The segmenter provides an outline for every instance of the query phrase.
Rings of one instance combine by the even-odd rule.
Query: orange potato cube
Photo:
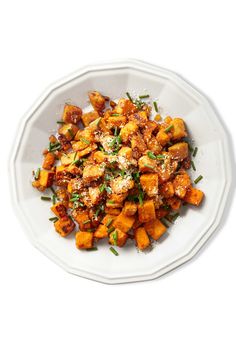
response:
[[[115,194],[123,194],[127,192],[128,192],[128,190],[133,188],[134,186],[134,181],[130,178],[122,178],[121,176],[116,178],[115,178],[112,180],[110,185],[111,185],[112,192]]]
[[[172,134],[172,139],[174,140],[178,140],[182,138],[187,136],[184,120],[180,118],[174,118],[171,123],[173,125]]]
[[[97,111],[90,111],[92,112],[84,113],[82,116],[82,121],[85,127],[89,126],[89,124],[99,118],[99,115]]]
[[[182,199],[183,199],[186,193],[189,186],[190,186],[191,182],[189,175],[187,173],[183,173],[176,176],[173,182],[174,192],[176,196]]]
[[[98,187],[89,187],[88,190],[90,199],[92,204],[94,205],[98,203],[100,199],[101,193]]]
[[[157,134],[157,136],[156,137],[158,142],[163,146],[165,146],[170,140],[170,135],[163,130],[165,129],[161,129]]]
[[[123,147],[119,150],[118,155],[119,156],[121,156],[129,160],[132,158],[132,149],[129,147]]]
[[[123,231],[125,233],[129,231],[132,227],[135,221],[135,217],[133,216],[127,216],[125,215],[121,212],[117,217],[113,223],[113,226],[121,231]]]
[[[97,229],[94,233],[94,237],[96,238],[100,238],[99,239],[108,237],[108,229],[106,225],[102,224],[100,224]]]
[[[67,154],[62,154],[60,160],[61,160],[61,164],[65,166],[69,165],[69,164],[73,163],[73,161],[77,160],[78,156],[77,158],[77,154],[76,152],[72,152]]]
[[[141,175],[140,179],[140,183],[145,193],[150,197],[156,196],[158,193],[158,174],[156,173],[148,173],[150,174],[145,174]]]
[[[92,232],[78,231],[75,236],[76,240],[76,247],[80,249],[88,249],[93,247],[93,234]]]
[[[148,236],[146,232],[144,227],[140,227],[136,229],[135,230],[134,234],[137,247],[141,250],[143,250],[150,246],[150,241]]]
[[[68,183],[71,179],[72,178],[72,174],[71,173],[67,171],[65,166],[57,166],[56,169],[56,184],[59,186],[67,187]]]
[[[161,195],[165,198],[169,198],[173,196],[174,194],[174,188],[173,183],[169,181],[170,182],[166,182],[161,185],[159,189]]]
[[[43,190],[51,186],[52,186],[54,177],[54,172],[52,171],[41,170],[39,176],[38,180],[36,181],[38,184],[40,189],[41,186],[43,188],[40,190]]]
[[[122,207],[122,204],[124,200],[127,196],[127,193],[120,194],[116,194],[114,193],[109,196],[109,199],[107,199],[106,206],[109,207],[114,208],[118,208]]]
[[[197,206],[199,206],[202,201],[203,197],[204,197],[204,193],[202,191],[192,187],[193,186],[189,186],[189,188],[188,188],[184,198],[184,201],[190,204]]]
[[[97,145],[95,144],[91,144],[91,145],[84,149],[85,150],[79,151],[78,150],[76,157],[79,158],[80,158],[88,154],[97,149]]]
[[[79,229],[82,231],[84,231],[91,228],[91,221],[89,217],[88,211],[87,210],[83,210],[79,211],[74,210],[72,213],[72,215],[74,219],[79,225]]]
[[[52,206],[51,205],[51,210],[57,217],[61,218],[65,216],[66,216],[67,212],[67,210],[65,206],[62,202],[57,202],[57,203]]]
[[[121,116],[110,116],[108,119],[108,124],[110,128],[117,127],[122,127],[126,124],[127,118],[125,116],[119,115]]]
[[[128,236],[126,233],[121,231],[122,230],[116,229],[114,231],[109,234],[109,243],[116,246],[121,247],[126,243]]]
[[[120,130],[120,134],[122,141],[122,142],[127,143],[130,139],[130,137],[138,131],[138,127],[137,124],[131,121],[130,121]]]
[[[65,237],[71,233],[74,229],[75,228],[75,224],[70,217],[66,216],[65,216],[61,218],[54,223],[55,230],[61,235],[59,236]]]
[[[137,204],[134,202],[130,201],[126,201],[122,210],[122,213],[126,216],[133,216],[137,211]]]
[[[143,155],[145,156],[140,157],[138,161],[139,170],[144,173],[147,172],[155,172],[156,168],[157,168],[157,164],[156,160],[150,159],[147,155]]]
[[[131,139],[131,146],[132,150],[136,150],[135,149],[139,151],[140,153],[144,153],[147,149],[147,147],[143,139],[143,136],[140,134],[135,134]]]
[[[107,214],[116,216],[120,214],[121,213],[121,209],[117,208],[114,208],[114,209],[109,206],[110,207],[106,207],[105,209],[105,213]]]
[[[69,141],[73,140],[74,137],[79,129],[78,128],[76,125],[69,123],[67,124],[63,124],[58,130],[58,132],[61,136],[62,135]]]
[[[81,108],[73,105],[66,104],[64,107],[64,109],[62,119],[65,123],[69,123],[76,124],[80,121],[82,115],[82,111]]]
[[[55,160],[55,155],[51,152],[49,152],[45,155],[44,160],[42,166],[45,170],[51,170],[54,164]]]
[[[143,202],[143,205],[138,204],[138,209],[139,221],[142,223],[148,222],[155,219],[156,218],[155,209],[154,203],[153,200],[147,200]]]
[[[105,98],[97,91],[93,91],[89,93],[89,99],[95,111],[99,111],[98,112],[102,111],[105,107]]]
[[[101,223],[107,226],[108,227],[110,227],[115,219],[116,217],[114,215],[108,214],[102,219]]]
[[[151,236],[154,240],[158,240],[166,231],[167,230],[164,224],[162,224],[160,220],[156,219],[154,220],[144,224],[144,227],[149,236]]]
[[[167,205],[168,205],[174,210],[178,210],[181,206],[181,200],[175,196],[172,197],[167,199],[166,200]]]
[[[120,114],[129,115],[137,111],[137,107],[128,99],[121,98],[116,106],[115,111]]]
[[[93,156],[95,161],[99,164],[106,161],[107,159],[107,155],[105,154],[101,151],[96,151]]]
[[[185,142],[179,142],[181,143],[177,143],[169,147],[168,150],[172,159],[180,160],[181,161],[186,158],[187,158],[189,153],[188,148],[188,144]]]
[[[84,167],[83,174],[83,180],[86,184],[97,180],[104,175],[104,169],[102,168],[98,165],[88,165]]]

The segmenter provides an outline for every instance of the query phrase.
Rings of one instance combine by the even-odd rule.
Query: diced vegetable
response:
[[[146,232],[144,227],[140,227],[136,229],[134,234],[135,236],[136,243],[137,247],[141,250],[143,250],[150,246],[150,241],[148,236]]]
[[[166,227],[165,226],[160,220],[156,219],[154,220],[144,224],[144,227],[149,236],[151,236],[154,240],[158,240],[166,231]]]

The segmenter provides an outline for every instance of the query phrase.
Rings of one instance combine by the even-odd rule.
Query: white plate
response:
[[[231,182],[231,172],[227,141],[225,132],[217,116],[206,98],[181,78],[172,72],[149,64],[134,60],[124,60],[101,65],[88,66],[56,83],[49,88],[31,109],[23,119],[17,135],[10,164],[14,208],[26,232],[33,244],[51,259],[69,272],[91,279],[107,283],[120,283],[152,279],[164,274],[192,258],[211,235],[219,224],[228,195]],[[205,192],[205,199],[200,208],[190,207],[186,208],[174,226],[169,229],[167,237],[163,237],[149,253],[141,253],[132,245],[119,249],[119,257],[114,256],[109,250],[107,244],[98,245],[100,251],[94,252],[80,251],[76,249],[73,237],[63,238],[56,234],[52,224],[47,220],[50,216],[49,203],[41,201],[39,192],[32,188],[30,181],[32,170],[40,166],[42,159],[41,151],[48,145],[48,135],[55,130],[56,122],[60,117],[64,103],[69,100],[83,108],[88,105],[87,91],[95,89],[113,98],[121,97],[128,90],[132,95],[149,93],[153,99],[158,99],[162,114],[169,114],[174,117],[180,116],[185,119],[190,134],[194,139],[195,145],[199,148],[195,163],[197,170],[193,177],[203,174],[204,178],[197,186]]]

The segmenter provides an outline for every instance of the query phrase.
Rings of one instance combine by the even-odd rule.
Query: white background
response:
[[[0,135],[1,151],[1,195],[0,294],[0,353],[84,353],[182,353],[236,353],[236,275],[236,261],[235,200],[231,199],[231,204],[225,214],[222,226],[200,254],[191,262],[159,280],[126,285],[108,286],[76,277],[66,273],[30,245],[13,213],[9,199],[7,161],[17,124],[23,114],[47,85],[85,64],[106,60],[131,57],[145,60],[173,70],[181,74],[207,94],[215,104],[234,139],[236,126],[235,107],[236,55],[235,51],[236,21],[234,1],[148,1],[78,1],[8,1],[1,2],[0,9],[1,62],[0,69],[1,111],[1,131]]]

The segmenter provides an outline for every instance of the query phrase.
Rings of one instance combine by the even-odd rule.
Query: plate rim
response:
[[[218,115],[209,99],[201,92],[180,75],[172,71],[144,61],[135,59],[119,59],[110,61],[87,65],[82,67],[76,71],[49,85],[20,120],[17,128],[14,141],[10,152],[8,168],[9,168],[11,201],[16,215],[27,237],[33,245],[49,258],[68,272],[88,279],[98,281],[107,284],[116,284],[133,282],[156,279],[185,263],[195,256],[214,233],[219,226],[226,206],[228,197],[232,184],[232,169],[228,143],[225,129]],[[224,153],[224,161],[225,172],[224,191],[213,221],[199,240],[187,253],[185,252],[174,261],[159,269],[153,272],[134,276],[133,275],[118,277],[112,277],[104,276],[75,268],[64,262],[38,242],[37,239],[30,236],[33,231],[28,223],[24,214],[19,205],[17,194],[17,190],[15,165],[17,160],[17,152],[27,124],[30,120],[34,113],[53,92],[73,80],[91,72],[108,70],[122,68],[133,69],[140,71],[150,72],[163,75],[185,89],[190,92],[202,102],[204,108],[211,117],[213,114],[220,130],[220,137],[221,147]]]

